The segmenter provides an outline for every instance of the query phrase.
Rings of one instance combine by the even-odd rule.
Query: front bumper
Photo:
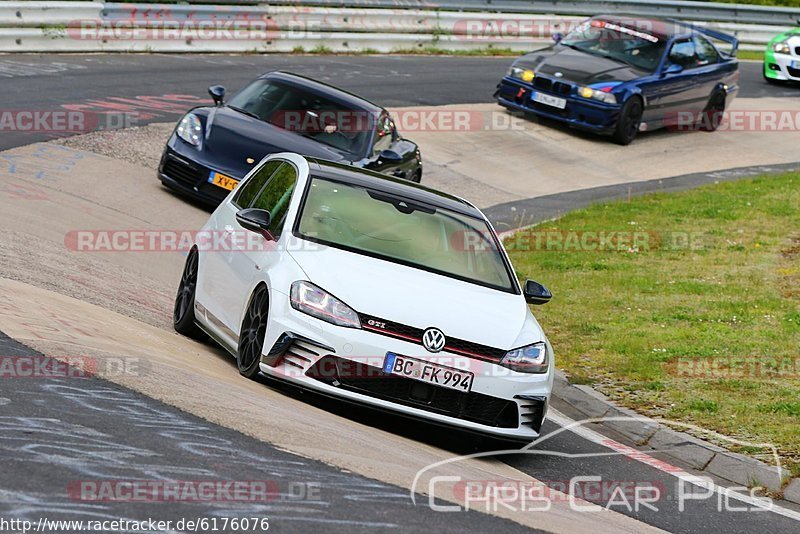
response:
[[[539,375],[518,373],[492,363],[443,351],[435,354],[427,352],[421,345],[366,330],[340,327],[315,319],[291,308],[287,295],[275,294],[271,300],[270,319],[259,369],[265,374],[334,397],[438,424],[505,439],[530,441],[538,437],[546,413],[553,384],[553,371]],[[388,352],[474,373],[472,388],[469,393],[385,373],[382,368]]]
[[[800,55],[796,55],[768,53],[765,58],[763,68],[764,76],[773,79],[787,81],[800,81]]]
[[[230,191],[209,182],[209,178],[212,172],[217,171],[239,181],[243,177],[233,175],[233,173],[213,169],[191,157],[193,155],[187,151],[179,152],[168,143],[165,147],[158,168],[158,177],[163,184],[173,190],[190,197],[212,207],[217,207],[227,196]]]
[[[510,77],[504,77],[498,85],[495,97],[499,104],[511,109],[533,114],[565,123],[572,127],[597,133],[606,134],[611,133],[615,128],[622,106],[590,101],[571,94],[558,94],[536,88],[532,85]],[[537,91],[566,100],[566,107],[561,109],[534,101],[533,98]]]

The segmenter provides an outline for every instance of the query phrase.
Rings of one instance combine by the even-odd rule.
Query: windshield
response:
[[[506,261],[498,249],[497,241],[484,220],[440,208],[436,208],[376,191],[315,177],[311,181],[295,231],[301,237],[343,249],[430,271],[447,276],[510,292],[516,292]]]
[[[597,20],[592,20],[579,25],[562,40],[560,44],[595,55],[601,56],[652,72],[657,68],[664,53],[665,43],[662,39],[642,30],[638,30],[609,22]]]
[[[339,103],[307,91],[274,81],[257,80],[238,93],[227,103],[228,107],[281,128],[315,140],[338,150],[353,160],[364,158],[375,119],[367,112],[348,108]]]

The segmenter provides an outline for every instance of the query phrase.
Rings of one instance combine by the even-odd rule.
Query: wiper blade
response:
[[[237,107],[228,105],[227,107],[233,110],[251,117],[256,119],[260,121],[262,120],[261,117],[254,113],[244,109]]]

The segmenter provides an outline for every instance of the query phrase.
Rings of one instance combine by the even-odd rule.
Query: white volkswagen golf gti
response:
[[[236,357],[239,372],[250,379],[260,373],[329,395],[445,425],[502,438],[528,440],[537,437],[547,410],[554,374],[552,348],[526,303],[543,304],[552,297],[546,288],[530,280],[521,288],[499,239],[482,212],[465,200],[405,181],[363,170],[288,153],[270,155],[251,171],[212,214],[188,255],[175,304],[174,325],[177,332],[195,338],[211,337]]]

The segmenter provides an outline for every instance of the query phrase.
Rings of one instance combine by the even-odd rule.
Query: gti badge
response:
[[[423,346],[430,352],[436,353],[442,350],[445,345],[446,339],[442,331],[436,328],[429,328],[424,331],[422,338]]]

